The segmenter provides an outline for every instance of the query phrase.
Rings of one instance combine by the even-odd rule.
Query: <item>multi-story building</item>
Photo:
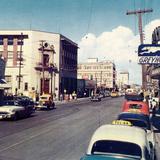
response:
[[[0,30],[0,53],[6,60],[6,68],[5,79],[11,86],[10,92],[14,94],[18,93],[22,93],[26,95],[36,92],[40,94],[45,93],[51,93],[57,97],[65,92],[69,94],[76,90],[77,86],[77,48],[78,48],[77,44],[72,41],[64,36],[60,34],[33,30]]]
[[[117,78],[117,83],[119,88],[121,89],[125,88],[125,86],[129,85],[129,72],[127,71],[121,71],[123,72],[119,72]]]
[[[116,75],[116,71],[115,64],[113,62],[109,61],[104,61],[98,62],[98,58],[89,58],[87,62],[85,63],[79,63],[78,66],[78,79],[86,79],[95,80],[97,84],[97,86],[102,86],[106,88],[110,88],[110,89],[114,88],[116,84],[115,85]]]

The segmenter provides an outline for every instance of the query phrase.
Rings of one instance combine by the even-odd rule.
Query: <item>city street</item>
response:
[[[76,103],[59,104],[56,109],[48,111],[37,111],[33,116],[29,118],[16,121],[0,121],[0,160],[36,160],[34,159],[43,160],[79,160],[82,155],[84,155],[91,137],[96,128],[105,123],[109,123],[117,117],[117,115],[121,110],[121,106],[123,101],[123,97],[116,98],[112,98],[108,97],[99,102],[91,102],[87,99],[85,99]],[[158,142],[160,138],[159,130],[156,130],[156,137]],[[159,151],[159,145],[157,142],[157,148]],[[158,122],[156,126],[158,129]],[[156,158],[159,159],[160,155]]]

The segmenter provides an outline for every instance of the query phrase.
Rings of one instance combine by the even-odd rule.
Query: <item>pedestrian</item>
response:
[[[157,104],[157,103],[154,98],[152,101],[152,117],[154,117],[156,112]]]
[[[64,100],[63,99],[63,95],[61,93],[60,95],[60,101]]]

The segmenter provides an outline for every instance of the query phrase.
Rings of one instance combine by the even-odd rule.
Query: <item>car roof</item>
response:
[[[82,156],[81,160],[133,160],[134,158],[127,157],[117,156],[103,155],[87,155],[83,157]]]
[[[118,117],[122,117],[126,118],[124,117],[128,118],[127,117],[136,119],[140,119],[144,121],[148,121],[146,122],[150,123],[150,120],[148,115],[146,115],[139,113],[126,112],[121,112],[118,116]]]
[[[150,119],[148,115],[146,115],[138,113],[127,112],[123,112],[119,114],[117,119],[122,120],[135,120],[141,122],[139,121],[143,122],[142,121],[148,126],[146,126],[147,128],[146,129],[150,130],[151,126],[150,121]]]
[[[116,125],[108,124],[100,127],[95,131],[91,139],[88,149],[87,153],[90,154],[91,154],[91,150],[93,145],[96,141],[104,140],[108,140],[128,142],[132,143],[137,144],[142,147],[146,145],[146,134],[145,130],[142,129],[138,127],[132,126]]]

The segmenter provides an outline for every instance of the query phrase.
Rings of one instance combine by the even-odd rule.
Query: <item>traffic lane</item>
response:
[[[40,111],[36,111],[31,117],[23,119],[21,119],[17,121],[8,121],[10,120],[4,121],[0,121],[0,130],[1,130],[0,134],[0,138],[14,133],[19,132],[26,129],[32,128],[32,127],[47,123],[47,122],[52,121],[65,116],[68,116],[74,112],[78,112],[79,109],[84,106],[88,104],[93,103],[87,98],[82,100],[76,101],[68,102],[60,104],[57,105],[56,109],[47,111],[47,110]],[[98,104],[94,104],[92,105],[96,105]],[[106,98],[105,101],[107,100]]]
[[[4,157],[5,156],[16,158],[21,158],[29,160],[32,159],[36,159],[36,158],[41,160],[45,159],[63,160],[70,159],[70,160],[74,159],[78,159],[84,154],[86,150],[91,136],[96,128],[105,123],[110,123],[113,119],[109,118],[116,116],[120,109],[119,103],[118,99],[113,101],[113,100],[108,102],[104,101],[97,103],[98,105],[95,105],[96,103],[90,103],[90,105],[84,107],[78,112],[74,113],[69,116],[63,117],[52,122],[48,122],[44,125],[38,126],[10,135],[6,137],[1,138],[2,146],[0,146],[0,155]],[[116,103],[116,105],[112,106],[111,107],[112,103]],[[111,113],[114,114],[111,117]]]
[[[61,108],[58,108],[54,110],[46,111],[36,111],[36,113],[35,113],[28,118],[22,119],[20,119],[16,121],[6,120],[0,121],[0,130],[1,130],[0,134],[0,138],[17,132],[37,126],[44,124],[50,121],[53,121],[64,116],[67,116],[73,113],[78,111],[78,109],[74,107],[61,106]]]

